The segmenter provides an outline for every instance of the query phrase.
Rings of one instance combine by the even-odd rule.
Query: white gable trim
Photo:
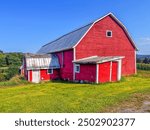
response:
[[[100,21],[106,17],[110,15],[111,16],[114,18],[123,29],[127,35],[129,39],[132,43],[132,44],[138,52],[138,49],[135,44],[135,43],[129,34],[127,28],[123,25],[124,24],[120,22],[113,14],[114,13],[109,12],[111,13],[109,13],[106,15],[95,21],[87,31],[81,38],[73,47],[74,48],[77,46],[86,35],[94,25],[96,23]]]
[[[112,13],[108,13],[108,14],[102,17],[94,22],[93,23],[89,29],[87,31],[81,38],[77,43],[77,44],[72,47],[75,48],[81,41],[86,35],[94,25],[96,22],[100,21],[111,14]]]

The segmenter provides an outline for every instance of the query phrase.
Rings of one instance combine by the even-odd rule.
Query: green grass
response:
[[[94,84],[78,84],[74,83],[56,82],[48,82],[37,84],[26,84],[18,85],[14,87],[7,85],[7,87],[0,83],[0,112],[102,112],[109,107],[113,107],[118,105],[125,100],[130,100],[134,94],[139,93],[146,94],[150,93],[150,71],[139,71],[137,75],[126,77],[124,77],[122,81],[116,83]]]
[[[150,64],[141,63],[137,63],[137,68],[140,70],[149,70],[150,72]]]

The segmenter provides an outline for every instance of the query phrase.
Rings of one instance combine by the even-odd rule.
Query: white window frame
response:
[[[113,35],[113,34],[112,30],[106,30],[106,37],[112,37]],[[111,32],[111,36],[108,36],[108,32]]]
[[[53,69],[48,69],[47,72],[49,74],[53,74]],[[49,73],[49,70],[51,70],[51,73]]]
[[[75,69],[75,73],[80,73],[80,64],[75,64],[75,68],[73,69]],[[77,71],[76,67],[79,67],[79,70]]]

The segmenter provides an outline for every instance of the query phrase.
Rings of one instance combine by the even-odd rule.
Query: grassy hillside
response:
[[[26,84],[18,85],[15,87],[10,86],[12,85],[7,84],[7,87],[4,87],[4,82],[0,84],[0,112],[105,112],[105,111],[109,112],[107,108],[112,109],[118,106],[124,102],[124,101],[128,101],[128,104],[135,94],[146,95],[144,94],[149,95],[150,93],[150,71],[139,71],[137,76],[124,77],[122,81],[116,83],[96,84],[83,84],[69,83],[55,82],[51,82],[36,84]]]

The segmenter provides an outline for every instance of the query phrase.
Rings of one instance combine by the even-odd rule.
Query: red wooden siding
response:
[[[103,63],[99,64],[99,72],[98,70],[99,74],[99,82],[101,83],[105,82],[109,82],[110,80],[110,62],[105,62],[107,63]]]
[[[50,80],[50,74],[47,73],[47,69],[44,69],[40,70],[40,79],[43,80]]]
[[[96,55],[101,56],[125,56],[125,57],[122,62],[122,74],[125,75],[133,74],[136,72],[135,63],[135,49],[132,45],[130,41],[126,35],[123,29],[109,16],[107,16],[107,17],[100,21],[96,23],[95,24],[90,30],[87,34],[75,48],[76,50],[76,59],[79,59],[87,57]],[[112,30],[112,37],[110,38],[106,37],[106,30]]]
[[[29,74],[29,78],[28,76],[29,79],[27,80],[32,82],[32,70],[29,70],[28,72]]]
[[[95,82],[96,80],[96,65],[82,65],[81,63],[80,68],[80,73],[77,73],[75,74],[76,80],[82,80],[90,82]]]
[[[98,76],[99,78],[98,79],[100,83],[108,82],[113,81],[111,82],[116,81],[117,81],[118,77],[118,62],[113,62],[115,61],[111,62],[107,62],[99,64],[99,69],[98,67],[99,71],[98,69],[99,75]]]
[[[49,70],[45,69],[41,69],[43,70],[40,70],[40,79],[43,80],[53,80],[59,78],[59,70],[58,69],[54,69],[53,72],[53,74],[48,74],[47,71]]]
[[[73,50],[71,49],[72,50],[63,51],[65,52],[60,52],[56,53],[59,59],[60,67],[61,65],[60,72],[60,78],[64,79],[73,80],[73,62],[72,64],[73,58]]]
[[[117,81],[118,69],[118,62],[112,62],[112,72],[111,81]]]

